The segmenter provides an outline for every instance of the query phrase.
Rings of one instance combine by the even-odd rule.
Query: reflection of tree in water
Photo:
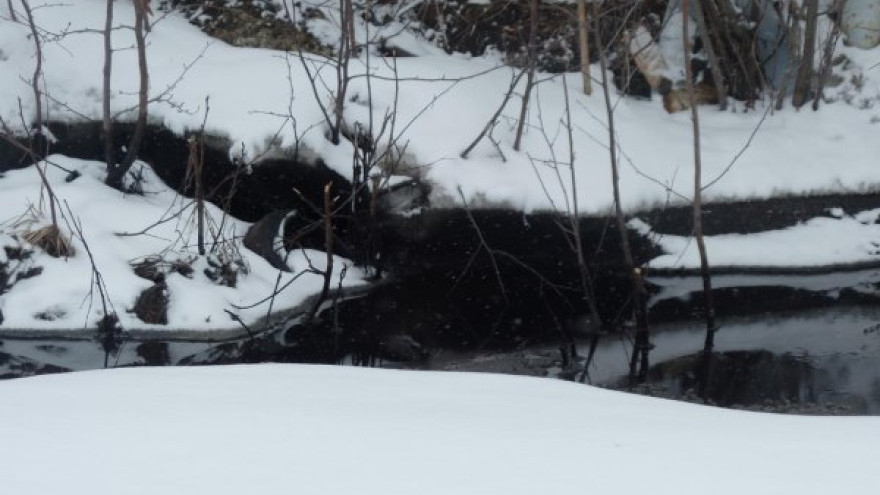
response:
[[[0,379],[14,378],[69,371],[68,369],[56,365],[41,363],[23,356],[18,356],[0,351]],[[0,347],[4,343],[0,340]]]
[[[817,373],[811,364],[804,359],[790,354],[776,355],[768,351],[732,351],[715,353],[712,372],[707,389],[708,399],[712,402],[723,406],[756,404],[767,401],[815,402],[817,398]],[[651,370],[650,381],[662,384],[675,394],[682,395],[698,388],[699,381],[703,375],[701,354],[693,354],[655,365]]]
[[[870,401],[876,403],[880,403],[880,377],[876,377],[872,380],[870,388],[869,397]]]

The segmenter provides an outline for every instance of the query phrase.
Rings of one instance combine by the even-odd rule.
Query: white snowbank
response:
[[[838,218],[818,217],[788,228],[748,234],[729,234],[704,237],[710,263],[714,267],[810,267],[854,264],[880,261],[880,226],[876,222],[880,210],[870,210],[851,216],[842,215]],[[650,236],[666,253],[650,261],[650,267],[663,269],[696,268],[700,266],[699,253],[694,238],[662,234]],[[636,219],[629,224],[643,233],[651,234],[650,226]]]
[[[544,76],[534,95],[521,153],[511,150],[520,105],[513,97],[492,134],[499,147],[485,139],[466,160],[458,156],[486,124],[504,97],[513,74],[494,57],[474,59],[459,55],[447,56],[426,45],[421,56],[392,60],[371,56],[369,72],[377,76],[368,89],[366,77],[352,79],[346,112],[347,123],[369,125],[371,103],[375,129],[389,110],[397,111],[396,145],[405,146],[407,161],[435,184],[436,205],[458,203],[458,186],[473,205],[504,204],[527,210],[562,207],[571,188],[567,171],[568,146],[560,123],[565,119],[561,77]],[[165,98],[183,104],[189,114],[164,101],[150,106],[152,119],[178,132],[201,125],[205,97],[210,97],[209,131],[233,138],[232,153],[244,149],[249,158],[257,155],[280,128],[280,145],[290,147],[297,141],[345,176],[350,176],[352,149],[347,143],[335,147],[325,139],[323,118],[298,55],[265,50],[236,48],[209,39],[179,16],[171,15],[156,23],[148,39],[152,96],[172,88]],[[853,105],[824,105],[819,113],[786,109],[775,113],[759,101],[756,110],[746,111],[740,103],[724,114],[708,106],[702,110],[704,183],[723,177],[706,191],[707,199],[765,197],[779,194],[824,191],[850,192],[877,188],[880,178],[876,164],[878,107],[859,109],[874,104],[880,93],[872,65],[880,61],[880,51],[847,50],[853,64],[865,70]],[[621,187],[626,209],[690,197],[692,189],[691,124],[687,113],[667,115],[659,103],[614,98],[616,122],[622,154]],[[45,87],[51,98],[48,117],[75,121],[82,117],[67,109],[95,118],[100,110],[102,54],[100,33],[77,30],[102,29],[104,0],[83,0],[70,5],[43,0],[33,2],[37,21],[48,33],[72,32],[45,45]],[[611,204],[605,111],[599,92],[590,97],[578,94],[577,74],[572,74],[569,86],[574,130],[579,207],[586,212],[604,211]],[[28,82],[33,72],[33,48],[26,28],[0,16],[0,113],[8,122],[17,122],[19,97],[28,120],[34,111]],[[114,61],[112,108],[120,110],[134,105],[137,82],[134,50],[120,50]],[[335,74],[324,64],[318,89],[325,106],[335,85]],[[323,41],[333,41],[333,11],[325,5],[327,21],[314,21]],[[129,29],[114,32],[115,47],[131,46],[132,37]],[[128,23],[132,16],[130,4],[116,4],[118,23]],[[366,57],[352,62],[351,73],[358,77],[366,72]],[[296,120],[295,128],[278,115],[289,112]],[[325,63],[306,56],[313,71]],[[400,41],[410,47],[416,41],[407,33]],[[186,64],[193,65],[181,80],[173,86]],[[359,36],[367,35],[359,24]]]
[[[30,378],[0,382],[0,402],[11,406],[0,408],[0,470],[5,494],[66,493],[73,495],[276,494],[533,494],[537,493],[672,494],[874,494],[878,488],[874,454],[880,439],[880,418],[831,418],[780,416],[719,409],[624,394],[559,381],[464,373],[423,373],[321,366],[256,365],[231,367],[112,370]]]
[[[178,195],[161,182],[146,165],[135,163],[135,169],[143,167],[145,195],[141,196],[125,194],[103,185],[104,164],[52,155],[49,160],[68,169],[80,171],[83,175],[72,182],[65,182],[66,173],[54,167],[47,169],[49,181],[63,205],[59,218],[60,228],[72,241],[77,254],[68,258],[55,258],[21,241],[21,232],[49,224],[49,205],[42,199],[39,175],[33,167],[8,172],[0,180],[0,246],[21,247],[34,251],[32,257],[21,264],[8,262],[13,277],[35,267],[43,267],[40,275],[19,281],[0,298],[4,329],[65,329],[92,328],[104,313],[86,247],[72,226],[74,220],[82,226],[82,232],[103,280],[111,311],[115,311],[124,329],[142,328],[180,330],[237,329],[241,327],[225,311],[231,311],[248,324],[268,314],[268,302],[246,309],[235,308],[252,305],[271,295],[276,286],[290,285],[276,297],[273,307],[275,311],[293,307],[320,290],[324,278],[314,273],[305,273],[293,282],[293,277],[311,266],[323,270],[324,253],[293,251],[287,261],[294,271],[280,273],[263,259],[241,245],[241,239],[250,224],[227,217],[219,238],[218,257],[232,262],[240,256],[243,266],[238,267],[237,283],[234,288],[212,282],[204,273],[209,267],[207,258],[198,256],[195,210],[192,200]],[[190,262],[194,273],[189,277],[171,271],[166,278],[169,296],[168,325],[144,324],[131,311],[138,295],[153,283],[134,274],[132,264],[161,255],[166,264],[178,260]],[[224,222],[222,211],[208,203],[205,214],[211,224],[217,226]],[[343,282],[347,286],[362,283],[358,270],[351,270]],[[35,220],[34,224],[24,225],[18,221],[23,217]],[[26,214],[31,205],[41,212],[36,215]],[[351,262],[338,258],[337,268]],[[217,228],[208,232],[207,239],[212,240]],[[119,236],[120,233],[142,233],[135,236]]]

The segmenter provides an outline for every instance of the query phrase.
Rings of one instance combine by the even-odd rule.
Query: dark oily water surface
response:
[[[711,403],[724,406],[779,412],[830,414],[880,414],[880,306],[842,306],[726,318],[716,336],[713,373],[708,392]],[[648,383],[632,388],[636,392],[671,398],[699,401],[695,393],[701,370],[700,358],[704,334],[702,321],[657,324],[653,326],[655,347],[651,356],[652,366]],[[446,351],[435,354],[419,369],[493,372],[540,376],[558,376],[562,370],[558,351],[551,345],[506,352]],[[588,375],[593,384],[626,390],[631,389],[627,383],[629,339],[623,336],[609,336],[600,342]],[[586,355],[587,347],[584,341],[578,350],[582,357]]]
[[[715,364],[708,391],[712,404],[778,412],[834,414],[880,414],[880,305],[872,304],[841,304],[779,312],[759,312],[740,316],[726,315],[716,336]],[[306,337],[299,343],[283,332],[253,340],[214,342],[187,340],[123,340],[117,352],[107,355],[99,342],[86,332],[81,339],[51,339],[3,338],[0,342],[0,377],[9,378],[56,372],[94,369],[117,366],[216,364],[265,361],[367,364],[414,369],[494,372],[540,376],[564,376],[556,342],[503,349],[470,349],[439,347],[427,349],[427,357],[406,363],[390,361],[388,356],[365,360],[357,355],[364,350],[350,344],[339,352],[319,354],[303,349],[302,342],[320,341]],[[637,392],[696,401],[693,391],[701,369],[699,356],[704,336],[704,324],[694,315],[687,320],[653,324],[652,366],[648,382],[635,388]],[[626,379],[630,341],[625,335],[610,335],[601,340],[588,376],[593,384],[628,390]],[[839,291],[836,277],[810,280],[809,293],[829,297]],[[686,286],[673,290],[668,283],[657,301],[691,298]],[[838,280],[860,280],[856,291],[870,291],[874,282],[851,274]],[[578,336],[580,356],[587,355],[587,338]],[[393,328],[386,332],[398,336],[406,333],[404,328]],[[325,327],[314,330],[325,337],[331,330]],[[335,338],[324,339],[322,345],[333,345]],[[377,342],[368,342],[369,351],[376,350]],[[577,327],[577,320],[567,324]]]

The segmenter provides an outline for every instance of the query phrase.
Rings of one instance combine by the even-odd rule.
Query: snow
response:
[[[880,419],[787,417],[718,409],[635,396],[559,381],[460,373],[443,374],[295,365],[261,365],[205,368],[122,369],[0,381],[0,457],[3,493],[140,494],[504,493],[509,495],[585,491],[607,494],[876,493],[875,451],[880,439]],[[512,149],[520,98],[513,97],[492,132],[466,159],[460,156],[501,104],[514,73],[494,55],[477,58],[442,53],[397,22],[377,30],[357,22],[359,39],[388,37],[388,44],[418,56],[391,60],[372,54],[353,61],[346,124],[378,129],[386,115],[397,114],[393,133],[379,139],[431,186],[434,207],[461,205],[462,197],[472,207],[504,205],[528,211],[562,209],[571,204],[563,77],[567,77],[574,130],[574,163],[581,214],[605,213],[611,204],[605,109],[599,95],[579,95],[578,75],[544,76],[534,95],[521,151]],[[20,281],[0,299],[4,328],[52,331],[91,329],[103,314],[85,244],[91,250],[113,309],[126,329],[211,332],[238,328],[226,310],[251,323],[266,315],[265,304],[246,309],[298,274],[280,273],[238,243],[225,243],[225,256],[241,255],[237,287],[217,286],[204,275],[209,260],[196,254],[191,209],[135,238],[117,234],[141,231],[187,205],[144,165],[147,195],[125,195],[102,185],[103,164],[54,155],[48,160],[83,174],[68,184],[62,171],[48,166],[47,175],[63,206],[62,231],[71,236],[77,255],[55,259],[38,250],[19,269],[42,267],[42,275]],[[210,101],[206,130],[232,140],[229,152],[249,162],[267,151],[281,154],[296,146],[348,177],[353,146],[329,144],[320,105],[330,105],[335,76],[320,56],[233,47],[207,37],[175,13],[159,18],[149,35],[150,120],[179,133],[200,127]],[[792,194],[875,191],[880,183],[876,165],[880,52],[842,49],[850,59],[847,80],[831,93],[840,101],[813,111],[773,110],[770,100],[724,112],[702,108],[704,174],[707,200],[747,199]],[[37,22],[49,38],[44,45],[45,118],[70,122],[100,118],[104,0],[31,0]],[[634,101],[613,96],[622,163],[620,188],[627,211],[688,200],[692,192],[690,119],[686,114],[667,115],[657,101]],[[880,241],[876,210],[848,216],[841,210],[784,230],[707,238],[711,263],[721,266],[806,266],[875,261]],[[35,59],[28,29],[11,21],[5,1],[0,6],[0,115],[12,127],[35,117],[30,84]],[[0,245],[17,245],[20,231],[48,225],[48,214],[34,167],[0,175]],[[168,274],[169,325],[146,325],[128,311],[150,282],[135,275],[130,264],[160,254],[192,263],[194,275]],[[138,76],[130,29],[115,29],[112,108],[122,120],[133,120]],[[696,267],[693,245],[686,237],[657,236],[666,254],[650,262],[654,268]],[[277,310],[292,308],[320,290],[322,277],[306,272],[278,296]],[[338,20],[331,6],[307,2],[325,15],[308,21],[312,32],[329,45],[338,38]],[[804,337],[802,320],[788,319],[769,348],[783,348]],[[855,339],[828,339],[821,324],[807,337],[826,344],[829,355],[849,351]],[[829,277],[791,279],[790,284],[832,291],[853,283]],[[323,263],[323,254],[294,251],[287,263],[296,270]],[[674,20],[665,34],[671,74],[676,67]],[[732,332],[720,332],[719,349],[748,347]],[[240,238],[249,224],[228,218],[224,238]],[[668,283],[660,298],[689,295],[689,285]],[[115,2],[117,23],[131,23],[130,2]],[[304,65],[322,77],[316,101]],[[695,343],[694,331],[657,337]],[[876,274],[859,274],[859,286],[873,287]],[[73,353],[61,358],[73,368],[85,367]],[[741,286],[744,282],[721,277],[719,286]],[[364,283],[350,270],[345,287]],[[682,352],[661,344],[658,356]],[[209,204],[208,215],[218,219],[223,213]],[[0,249],[0,262],[14,262]]]
[[[564,89],[566,82],[574,133],[573,150],[578,209],[584,214],[605,214],[612,203],[605,109],[599,92],[590,97],[578,93],[580,74],[541,75],[531,103],[521,151],[513,150],[522,80],[492,131],[465,159],[460,156],[500,106],[516,73],[494,54],[478,57],[444,53],[395,20],[383,28],[369,27],[359,18],[354,29],[359,41],[383,39],[418,56],[387,60],[371,49],[353,61],[344,117],[348,128],[380,129],[386,116],[395,115],[393,131],[377,137],[379,145],[401,160],[404,169],[384,169],[387,176],[414,175],[432,184],[432,207],[460,206],[463,199],[471,208],[506,206],[523,210],[564,210],[573,206]],[[207,132],[231,139],[229,153],[250,162],[265,153],[285,153],[297,146],[302,155],[321,160],[347,178],[355,148],[349,143],[330,144],[321,106],[329,107],[336,87],[332,67],[319,55],[233,47],[204,35],[179,14],[158,13],[149,37],[150,120],[179,133],[200,127],[207,116]],[[737,102],[726,113],[707,106],[701,109],[704,199],[714,201],[823,193],[873,192],[880,186],[876,138],[880,117],[880,78],[876,77],[880,51],[839,47],[849,60],[840,69],[847,79],[827,94],[838,101],[817,111],[775,110],[769,96],[750,109]],[[56,156],[51,159],[88,172],[68,185],[53,168],[49,176],[82,224],[123,325],[141,325],[127,311],[148,282],[134,276],[128,263],[162,251],[177,232],[161,229],[156,239],[118,237],[116,232],[137,230],[155,222],[175,199],[169,192],[146,198],[125,198],[100,186],[100,166]],[[612,95],[620,156],[622,205],[627,212],[688,201],[692,193],[692,146],[690,117],[685,113],[667,115],[658,101],[640,101]],[[36,21],[45,34],[42,88],[47,95],[44,118],[74,122],[101,116],[104,0],[81,0],[75,3],[32,0]],[[813,219],[788,229],[745,236],[718,236],[707,239],[711,264],[718,266],[818,266],[876,261],[880,232],[872,220],[857,216]],[[22,281],[0,301],[8,325],[61,329],[93,325],[101,311],[89,297],[91,270],[84,256],[55,260],[39,254],[35,264],[45,267],[44,276]],[[249,253],[244,253],[249,272],[235,290],[171,273],[168,283],[173,295],[168,326],[207,329],[232,325],[224,310],[253,302],[274,287],[277,272]],[[0,11],[0,117],[14,127],[33,119],[35,107],[29,83],[36,59],[27,27],[11,21],[5,2]],[[131,29],[132,5],[115,3],[114,58],[111,107],[123,121],[132,119],[139,78]],[[40,200],[37,178],[33,171],[18,171],[1,178],[3,237],[8,240],[15,219]],[[667,254],[650,262],[656,268],[691,268],[697,265],[693,243],[685,237],[663,236],[656,239]],[[336,12],[329,4],[306,3],[324,14],[306,20],[309,29],[327,44],[334,44],[340,31]],[[318,276],[300,279],[283,304],[295,305],[317,288]],[[678,66],[671,49],[676,37],[673,19],[660,43],[672,71]],[[248,322],[259,317],[263,307],[239,311]],[[232,235],[239,235],[247,224],[231,221]],[[57,316],[50,322],[35,317],[43,311]],[[307,260],[292,259],[293,267],[308,266]],[[196,274],[202,273],[205,260],[196,260]],[[52,278],[51,292],[38,281]],[[309,72],[319,78],[314,92]]]
[[[241,261],[235,288],[211,282],[204,272],[209,268],[207,257],[198,256],[193,202],[174,193],[144,164],[138,164],[145,179],[145,195],[127,195],[103,185],[104,164],[53,155],[46,160],[68,169],[80,171],[83,176],[71,182],[65,182],[66,172],[51,166],[46,170],[50,183],[63,206],[59,214],[60,228],[72,239],[76,254],[67,258],[55,258],[20,241],[20,233],[49,224],[48,205],[40,202],[40,179],[33,167],[7,172],[0,182],[0,194],[4,206],[0,220],[0,244],[33,250],[32,258],[15,267],[15,274],[34,267],[43,267],[40,275],[14,283],[14,288],[0,298],[0,309],[5,317],[4,328],[65,330],[93,328],[104,312],[83,240],[87,243],[108,295],[109,311],[115,311],[124,329],[181,330],[218,330],[241,329],[225,311],[231,311],[249,325],[267,314],[268,303],[251,306],[272,294],[277,284],[280,288],[311,266],[322,271],[325,254],[304,250],[292,251],[287,260],[292,272],[280,272],[239,242],[250,224],[227,218],[217,246],[207,245],[221,261]],[[154,284],[135,275],[132,264],[160,256],[167,264],[180,260],[192,265],[193,273],[188,277],[172,271],[165,276],[170,299],[167,325],[147,324],[139,320],[131,311],[139,294]],[[290,309],[321,289],[324,277],[307,271],[277,295],[274,305],[275,310]],[[217,226],[224,216],[219,208],[207,203],[205,216]],[[353,269],[343,282],[346,288],[362,283],[359,270]],[[82,226],[82,237],[77,234],[73,222]],[[338,257],[337,267],[352,263]],[[22,216],[33,223],[21,224]],[[29,207],[40,211],[28,214]],[[120,235],[143,232],[137,236]]]
[[[463,373],[425,373],[299,365],[258,365],[202,368],[125,369],[28,378],[0,383],[0,402],[16,405],[0,409],[0,438],[5,439],[0,461],[5,493],[137,494],[246,493],[274,494],[381,493],[485,493],[526,494],[589,490],[606,494],[658,493],[770,494],[787,493],[817,494],[838,491],[853,495],[877,492],[873,450],[880,439],[880,418],[798,417],[732,411],[624,394],[560,381]]]
[[[817,267],[877,262],[880,258],[880,226],[876,222],[880,210],[863,211],[853,216],[845,216],[842,210],[836,209],[830,213],[836,218],[817,217],[788,228],[748,234],[729,234],[704,237],[711,266],[715,268],[734,267],[762,268],[785,267]],[[664,235],[653,236],[655,242],[667,253],[650,261],[649,266],[658,269],[688,269],[699,268],[700,260],[696,242],[690,237]],[[635,218],[629,225],[646,234],[652,235],[651,227]]]
[[[741,274],[716,274],[712,276],[712,289],[759,287],[785,287],[827,294],[834,296],[839,294],[841,290],[848,289],[867,294],[873,294],[877,285],[880,281],[880,271],[869,269],[857,271],[842,271],[827,273],[803,274],[775,274],[771,275]],[[693,294],[699,294],[702,290],[702,278],[697,276],[649,276],[649,281],[659,288],[659,292],[651,297],[650,306],[664,300],[677,298],[686,300]]]
[[[494,55],[480,58],[446,55],[422,42],[421,56],[388,60],[375,55],[354,60],[346,121],[370,129],[368,106],[373,103],[373,128],[378,129],[387,111],[397,111],[395,134],[379,141],[406,147],[407,161],[435,186],[435,204],[460,204],[459,186],[472,206],[503,204],[526,210],[547,209],[563,204],[572,184],[557,177],[557,168],[567,169],[568,145],[561,130],[564,113],[561,76],[545,76],[534,96],[522,152],[511,149],[520,102],[513,97],[492,134],[499,148],[484,140],[467,160],[458,156],[483,128],[503,98],[513,75]],[[280,128],[279,147],[291,147],[297,142],[344,175],[349,175],[352,152],[350,144],[332,145],[323,136],[324,121],[299,55],[257,49],[235,48],[207,37],[174,13],[157,21],[149,37],[150,95],[163,97],[150,107],[151,118],[177,132],[200,127],[206,97],[210,97],[209,131],[233,138],[230,151],[256,157]],[[874,161],[877,107],[869,108],[880,91],[870,68],[879,61],[877,51],[844,50],[854,67],[862,67],[861,92],[853,104],[824,105],[819,114],[791,109],[772,110],[772,101],[759,102],[751,112],[738,103],[728,113],[709,108],[702,110],[703,154],[708,199],[768,197],[788,193],[872,191],[879,183]],[[615,115],[622,156],[621,185],[624,206],[629,209],[685,200],[691,196],[691,125],[687,113],[668,115],[657,101],[635,101],[614,97]],[[47,116],[68,121],[99,116],[102,60],[101,35],[91,30],[102,29],[103,1],[83,0],[75,5],[33,1],[38,24],[51,33],[69,33],[45,44],[45,89],[51,97]],[[585,212],[603,212],[611,204],[605,110],[599,94],[589,97],[577,93],[577,74],[570,74],[569,88],[574,128],[579,207]],[[6,96],[0,103],[0,114],[7,122],[18,123],[18,97],[29,120],[34,110],[28,82],[33,69],[33,49],[24,27],[0,18],[0,91]],[[120,50],[115,56],[113,109],[128,109],[136,100],[137,75],[134,50]],[[323,104],[328,106],[336,79],[326,61],[315,55],[304,55],[305,63],[322,77],[318,90]],[[334,10],[324,6],[325,18],[311,21],[323,41],[334,41]],[[388,32],[370,32],[371,39],[395,33],[408,46],[416,42],[408,30],[391,26]],[[122,29],[114,33],[114,46],[131,46],[131,32]],[[115,6],[120,24],[132,17],[131,7],[125,3]],[[367,29],[359,22],[358,37],[367,37]],[[295,128],[282,117],[288,114],[296,119]],[[374,76],[368,92],[365,73]]]

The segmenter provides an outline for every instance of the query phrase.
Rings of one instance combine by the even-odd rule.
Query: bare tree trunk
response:
[[[334,101],[334,123],[331,129],[331,142],[339,145],[344,119],[344,107],[349,81],[349,63],[354,51],[355,40],[354,35],[354,16],[352,0],[340,0],[339,12],[342,27],[336,67],[337,89]]]
[[[530,16],[530,27],[528,43],[527,62],[528,65],[526,86],[523,93],[519,119],[517,126],[515,139],[513,147],[515,151],[520,151],[521,145],[522,137],[526,123],[531,92],[534,85],[536,67],[537,63],[537,39],[538,17],[538,0],[529,0]]]
[[[137,1],[135,5],[135,36],[138,60],[139,82],[139,95],[138,114],[133,133],[129,142],[127,153],[118,172],[119,186],[122,186],[122,179],[135,161],[139,152],[145,131],[148,112],[149,75],[146,56],[146,46],[145,33],[147,22],[147,18],[143,2]]]
[[[147,126],[147,106],[149,105],[150,75],[147,65],[147,41],[144,33],[147,25],[147,13],[144,9],[143,2],[135,0],[134,5],[134,35],[138,58],[138,73],[140,77],[140,87],[138,91],[138,113],[125,156],[120,164],[114,164],[107,175],[107,185],[116,189],[123,189],[123,180],[137,157],[141,147]]]
[[[619,233],[626,271],[631,283],[631,295],[636,325],[636,334],[635,343],[630,363],[630,378],[644,381],[647,377],[649,362],[649,353],[652,347],[650,340],[650,332],[647,315],[647,293],[640,270],[635,265],[629,238],[625,217],[622,209],[619,182],[619,169],[617,157],[617,146],[613,107],[610,95],[610,83],[607,76],[607,59],[604,50],[599,49],[599,57],[605,107],[608,124],[609,155],[611,168],[614,205],[616,223]],[[598,15],[594,15],[594,27],[597,46],[600,46],[600,26],[598,20]]]
[[[324,280],[321,295],[322,300],[327,297],[329,290],[333,272],[333,244],[334,240],[333,225],[333,201],[331,193],[332,191],[332,182],[326,184],[324,188],[325,245],[326,257],[326,264]]]
[[[42,93],[40,89],[40,80],[42,77],[42,67],[43,59],[41,39],[37,30],[32,10],[27,0],[20,0],[28,21],[35,49],[35,66],[31,82],[32,93],[34,97],[35,111],[33,124],[37,133],[41,133],[43,124],[42,97]],[[33,132],[29,131],[29,137]]]
[[[44,158],[45,151],[44,147],[48,141],[43,134],[42,92],[40,88],[40,81],[43,77],[42,70],[43,56],[41,39],[34,19],[32,10],[27,0],[20,0],[26,16],[34,44],[36,61],[31,83],[35,104],[35,115],[32,129],[28,130],[29,146],[31,157],[45,187],[49,201],[51,222],[57,232],[58,226],[56,208],[55,195],[43,170],[37,160]]]
[[[333,272],[333,252],[334,248],[333,215],[332,182],[325,183],[323,191],[324,205],[324,215],[326,267],[323,273],[323,283],[321,293],[307,316],[306,321],[311,322],[317,314],[321,304],[328,298]]]
[[[203,179],[202,168],[203,170],[203,161],[201,140],[201,136],[197,137],[191,137],[188,143],[189,162],[187,174],[192,174],[192,179],[194,182],[197,219],[197,244],[199,255],[206,255],[204,230],[205,228],[205,215],[204,202]]]
[[[823,93],[824,88],[831,73],[833,61],[834,50],[840,37],[841,32],[839,23],[834,22],[830,32],[824,44],[817,80],[817,85],[814,92],[812,107],[814,111],[818,109]],[[842,9],[846,0],[835,0],[831,10],[839,15],[842,15]]]
[[[582,381],[586,378],[591,360],[599,341],[599,337],[604,327],[595,299],[595,293],[591,273],[586,261],[580,225],[578,193],[575,164],[576,158],[574,151],[573,128],[567,82],[567,78],[562,76],[565,107],[567,139],[568,139],[572,205],[569,215],[570,226],[583,296],[587,304],[591,320],[591,333],[590,349],[583,370]],[[573,335],[570,348],[575,349]],[[573,351],[571,358],[577,357]]]
[[[727,89],[724,82],[724,77],[717,57],[706,21],[703,9],[703,0],[695,0],[696,4],[694,10],[695,17],[700,34],[707,57],[715,88],[718,95],[719,108],[722,112],[727,109]]]
[[[706,337],[703,350],[704,364],[704,379],[701,386],[701,395],[705,399],[710,375],[712,354],[714,347],[715,321],[714,306],[712,298],[712,288],[707,253],[704,240],[702,221],[702,171],[699,114],[696,104],[690,64],[691,60],[688,32],[688,6],[689,0],[683,0],[683,39],[687,90],[690,101],[693,134],[694,172],[693,220],[695,236],[700,258],[700,270],[702,279],[706,327]]]
[[[106,11],[105,26],[103,34],[104,50],[103,84],[102,107],[103,116],[102,129],[104,136],[104,155],[107,172],[109,178],[116,165],[116,160],[113,139],[113,123],[110,104],[111,94],[112,56],[113,58],[112,37],[112,30],[114,7],[113,0],[107,0],[106,5]]]
[[[788,48],[791,54],[791,58],[785,69],[782,82],[778,91],[775,107],[777,111],[782,109],[787,95],[788,87],[792,80],[796,61],[800,59],[801,47],[801,31],[797,11],[796,2],[792,1],[789,5],[786,37],[788,41]]]
[[[586,0],[577,0],[577,10],[578,30],[581,72],[583,80],[583,91],[585,95],[592,95],[592,85],[590,73],[589,40],[588,42],[588,26]]]
[[[17,16],[15,11],[14,9],[13,0],[7,0],[9,13],[10,13],[10,17],[13,22],[18,22]]]
[[[808,0],[804,35],[803,54],[799,67],[794,92],[792,96],[792,104],[798,108],[810,100],[814,70],[814,58],[816,46],[816,42],[818,11],[818,0]]]

